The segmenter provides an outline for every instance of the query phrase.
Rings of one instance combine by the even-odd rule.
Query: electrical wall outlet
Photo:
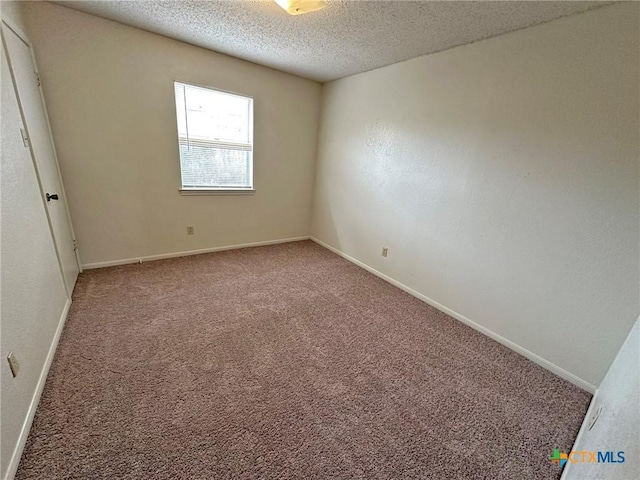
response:
[[[9,352],[7,358],[10,368],[13,377],[16,377],[19,371],[20,367],[20,366],[13,352]]]
[[[187,235],[194,235],[194,226],[187,226]]]
[[[381,254],[383,257],[387,257],[388,255],[388,247],[384,247],[382,248],[382,252]]]

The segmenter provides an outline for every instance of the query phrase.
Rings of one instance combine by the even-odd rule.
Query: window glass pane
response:
[[[182,181],[183,188],[252,188],[252,98],[241,96],[176,82],[175,87],[176,108]]]
[[[247,151],[216,148],[201,144],[194,144],[188,145],[181,141],[180,148],[183,187],[189,188],[208,187],[251,187],[251,152]]]
[[[184,85],[179,84],[175,84],[176,111],[177,115],[177,120],[179,136],[186,138],[187,134],[186,109],[185,108],[185,89]]]
[[[250,99],[195,87],[186,87],[186,105],[188,129],[191,138],[218,140],[237,143],[250,143],[247,117],[248,117]]]

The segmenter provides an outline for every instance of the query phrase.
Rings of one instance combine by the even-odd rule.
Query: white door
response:
[[[26,130],[27,140],[34,158],[40,185],[56,247],[58,257],[65,281],[68,295],[71,296],[79,271],[79,263],[76,254],[76,246],[52,138],[50,131],[46,109],[41,95],[39,78],[33,59],[30,46],[3,21],[2,28],[2,36],[8,52],[8,59]]]
[[[0,369],[0,389],[2,393],[0,405],[1,442],[0,457],[0,479],[13,478],[22,452],[21,438],[25,440],[30,425],[29,412],[39,384],[46,370],[47,355],[69,301],[66,292],[39,187],[30,151],[23,143],[21,132],[24,128],[17,100],[11,80],[4,46],[0,46],[1,58],[0,137],[0,201],[1,257],[0,282],[2,286],[0,300],[0,350],[2,354]],[[16,378],[12,377],[5,357],[12,350],[20,361],[20,370]]]

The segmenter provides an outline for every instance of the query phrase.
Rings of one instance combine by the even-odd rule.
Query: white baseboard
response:
[[[594,394],[596,387],[588,382],[520,346],[513,342],[488,329],[411,288],[380,272],[371,267],[312,236],[309,238],[316,243],[326,248],[384,280],[430,305],[442,312],[456,319],[518,353],[542,367],[546,369],[584,390]]]
[[[4,480],[12,480],[16,473],[29,433],[47,378],[67,317],[71,304],[71,300],[67,299],[55,333],[38,380],[35,391],[32,397],[27,414],[18,438],[18,441],[12,455],[5,475]]]
[[[129,264],[140,263],[164,259],[224,251],[238,249],[254,247],[309,240],[310,236],[295,237],[265,241],[223,246],[196,250],[176,252],[171,253],[131,258],[102,262],[90,263],[81,265],[83,269],[92,269]]]
[[[571,451],[577,451],[581,441],[581,438],[588,430],[589,423],[592,416],[595,412],[599,388],[594,393],[587,411],[584,418],[577,436],[572,447]],[[567,462],[564,467],[561,475],[560,480],[566,480],[570,474],[572,462]]]

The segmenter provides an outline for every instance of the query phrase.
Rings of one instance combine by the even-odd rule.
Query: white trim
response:
[[[25,419],[12,455],[8,465],[4,479],[9,480],[13,479],[16,473],[29,433],[46,381],[66,320],[71,304],[71,300],[67,299],[55,333],[39,378]]]
[[[195,255],[223,251],[246,248],[271,245],[285,243],[309,240],[310,236],[295,237],[265,241],[216,247],[196,250],[169,253],[110,261],[91,263],[83,265],[83,269],[91,269],[145,262],[171,258]]]
[[[31,46],[27,36],[17,25],[12,19],[4,15],[0,15],[1,21],[7,25],[21,40],[29,46]]]
[[[555,374],[584,390],[590,393],[596,392],[596,387],[588,382],[554,364],[532,352],[488,329],[411,288],[378,271],[371,267],[316,238],[311,236],[311,240],[386,281],[417,298],[489,337]]]
[[[589,422],[596,407],[597,400],[598,394],[600,390],[596,389],[591,400],[590,404],[586,413],[579,431],[572,448],[571,451],[575,451],[577,446],[578,446],[582,436],[588,431],[589,426]],[[569,473],[571,462],[567,462],[564,467],[561,475],[560,480],[566,480]]]
[[[256,193],[256,189],[241,188],[243,189],[180,189],[180,194],[184,196],[191,196],[214,195],[252,195]]]

